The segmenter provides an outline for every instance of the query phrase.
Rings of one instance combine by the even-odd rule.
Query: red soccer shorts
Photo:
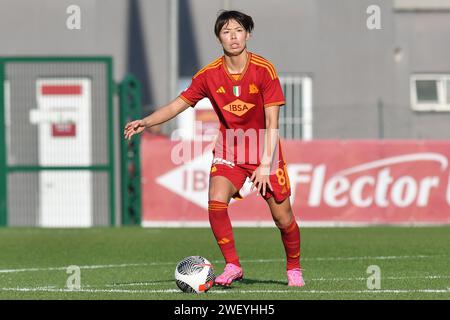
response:
[[[257,165],[243,164],[235,164],[219,158],[214,158],[210,172],[210,177],[219,176],[226,177],[235,187],[238,191],[232,197],[236,199],[243,199],[239,192],[247,178],[251,178],[254,171],[258,166]],[[273,191],[266,185],[266,193],[263,199],[267,199],[274,197],[276,202],[281,202],[291,195],[290,184],[286,164],[284,160],[280,160],[276,169],[275,170],[271,170],[269,178]],[[262,187],[259,192],[262,196]]]

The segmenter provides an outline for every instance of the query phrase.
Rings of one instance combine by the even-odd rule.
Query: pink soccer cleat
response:
[[[304,282],[301,269],[295,268],[297,269],[292,269],[287,271],[288,282],[288,286],[301,287],[305,285],[305,282]]]
[[[235,265],[231,263],[227,263],[226,265],[223,273],[215,279],[215,284],[221,286],[230,286],[232,282],[237,281],[239,281],[243,279],[243,272],[242,268]]]

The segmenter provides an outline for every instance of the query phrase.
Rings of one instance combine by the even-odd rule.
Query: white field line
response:
[[[370,294],[391,293],[450,293],[450,288],[444,289],[417,289],[413,290],[401,289],[392,289],[384,290],[380,289],[370,290],[305,290],[301,289],[295,290],[232,290],[220,291],[212,290],[207,293],[209,294],[232,294],[239,293],[243,294],[262,293],[279,293],[302,294],[330,294],[341,293],[354,294],[356,293],[361,294],[366,293]],[[0,288],[0,291],[9,292],[43,292],[66,293],[137,293],[141,294],[145,293],[149,294],[162,293],[181,293],[181,291],[177,289],[151,290],[138,290],[116,289],[84,289],[82,288],[78,290],[62,289],[64,288],[58,289],[43,287],[25,288],[18,287],[16,288]]]
[[[109,287],[115,287],[126,286],[124,287],[133,286],[147,286],[162,285],[162,283],[160,282],[133,282],[131,283],[121,283],[107,284],[104,286]]]
[[[418,279],[450,279],[450,275],[430,275],[426,276],[403,276],[399,277],[387,276],[383,276],[381,280],[395,280]],[[122,287],[143,286],[147,286],[164,285],[159,281],[153,282],[136,282],[120,283],[106,284],[105,287]],[[332,282],[345,281],[367,281],[367,277],[359,277],[337,278],[326,278],[320,277],[322,278],[305,278],[306,282],[313,281],[328,281]],[[282,282],[286,282],[286,279],[274,279],[276,280],[268,279],[263,279],[269,281],[269,280]],[[83,287],[92,287],[87,285]]]
[[[0,273],[8,273],[25,272],[46,271],[50,271],[67,270],[68,266],[63,266],[65,267],[52,267],[36,268],[32,268],[10,269],[0,269]],[[153,265],[150,263],[139,263],[137,264],[119,264],[97,265],[91,265],[77,266],[81,269],[93,269],[112,268],[131,267],[140,266],[144,266]]]
[[[341,261],[364,260],[387,260],[410,259],[425,259],[443,257],[448,257],[448,255],[408,255],[404,256],[370,256],[348,257],[322,257],[302,258],[301,261]],[[171,265],[175,266],[178,262],[155,262],[151,263],[139,263],[117,264],[95,265],[85,265],[77,266],[81,269],[99,269],[131,267],[154,266],[158,266]],[[52,271],[67,270],[67,266],[62,266],[60,267],[39,267],[31,268],[9,269],[0,269],[0,273],[34,272],[43,271]],[[241,260],[242,263],[261,263],[280,262],[284,262],[286,259],[250,259],[248,260]],[[222,263],[222,260],[213,260],[212,263]]]
[[[450,279],[450,275],[431,275],[427,276],[403,276],[399,277],[387,276],[383,276],[382,275],[381,280],[393,280],[414,279]],[[311,281],[359,281],[357,280],[363,281],[367,281],[367,277],[351,277],[349,278],[314,278],[310,279],[306,278],[306,280]],[[284,279],[283,280],[279,280],[279,281],[283,281]]]
[[[239,293],[289,293],[293,294],[304,293],[330,294],[337,293],[346,293],[350,294],[359,293],[368,293],[372,294],[385,293],[450,293],[450,287],[445,289],[418,289],[414,290],[400,289],[392,289],[384,290],[380,289],[372,290],[304,290],[300,289],[294,290],[240,290],[232,291],[234,290],[218,291],[210,291],[211,293],[220,294],[224,294],[236,292]]]

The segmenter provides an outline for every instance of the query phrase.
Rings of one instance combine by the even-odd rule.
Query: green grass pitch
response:
[[[450,299],[450,227],[435,227],[302,228],[302,265],[306,286],[302,288],[290,288],[286,284],[284,251],[277,228],[235,228],[235,239],[244,270],[244,281],[227,288],[215,287],[205,294],[185,294],[177,289],[174,279],[174,270],[178,261],[188,255],[201,255],[212,261],[217,274],[223,270],[224,264],[210,228],[145,228],[133,227],[111,228],[72,229],[0,228],[0,299],[196,299],[200,300],[241,299]],[[81,289],[76,291],[67,290],[66,284],[68,277],[67,268],[72,264],[80,267]],[[377,265],[381,270],[380,289],[368,289],[367,278],[372,275],[366,272],[370,265]]]

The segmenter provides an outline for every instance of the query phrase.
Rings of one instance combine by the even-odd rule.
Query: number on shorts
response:
[[[277,168],[276,172],[277,180],[278,178],[278,183],[279,185],[284,186],[286,182],[285,175],[284,177],[284,172],[281,168]]]
[[[288,188],[290,188],[290,184],[289,177],[288,177],[286,164],[285,163],[283,169],[279,168],[276,171],[276,175],[278,180],[278,184],[282,186],[283,186],[287,183]]]

